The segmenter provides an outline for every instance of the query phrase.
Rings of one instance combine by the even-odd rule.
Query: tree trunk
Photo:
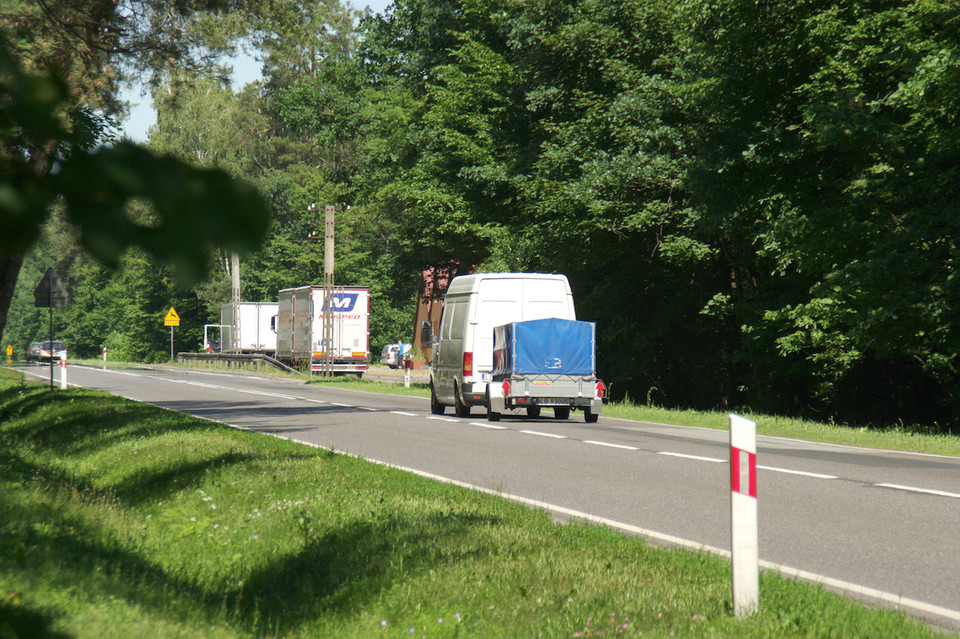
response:
[[[16,284],[23,261],[24,257],[22,252],[17,254],[0,258],[0,335],[2,335],[6,322],[8,311],[13,297]]]

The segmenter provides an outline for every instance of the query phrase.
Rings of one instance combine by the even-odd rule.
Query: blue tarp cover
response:
[[[563,375],[592,376],[595,371],[595,323],[552,318],[511,323],[494,328],[494,375]]]

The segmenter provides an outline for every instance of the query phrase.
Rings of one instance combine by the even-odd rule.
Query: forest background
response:
[[[580,319],[597,322],[599,371],[613,395],[665,406],[762,410],[854,424],[921,423],[931,430],[960,432],[960,283],[956,274],[960,233],[960,10],[952,0],[769,1],[715,0],[398,0],[381,15],[362,14],[336,1],[278,0],[255,9],[240,7],[203,25],[210,49],[243,41],[263,59],[263,80],[234,94],[222,74],[208,69],[138,69],[151,75],[158,116],[148,147],[204,167],[219,167],[256,185],[271,210],[271,225],[264,245],[241,261],[244,300],[276,301],[278,289],[322,282],[323,246],[310,235],[322,227],[323,205],[338,206],[337,283],[371,287],[371,349],[414,336],[414,311],[422,269],[564,272],[571,279]],[[169,355],[169,335],[161,320],[172,305],[182,318],[176,339],[182,350],[199,350],[203,323],[215,323],[230,291],[229,254],[214,252],[214,274],[190,290],[179,289],[168,267],[138,249],[127,251],[113,271],[84,253],[66,217],[54,210],[23,266],[1,340],[19,349],[46,335],[47,311],[33,308],[32,290],[51,265],[71,292],[71,308],[56,312],[57,332],[75,357],[97,357],[105,345],[116,359],[162,361]],[[99,131],[102,143],[117,133],[106,117]]]

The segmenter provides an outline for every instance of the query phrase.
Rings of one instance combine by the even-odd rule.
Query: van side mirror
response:
[[[420,340],[422,345],[426,346],[432,343],[432,323],[429,321],[422,321],[421,326],[421,331]]]

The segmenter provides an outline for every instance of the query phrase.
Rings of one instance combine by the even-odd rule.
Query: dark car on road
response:
[[[26,362],[39,361],[40,357],[42,342],[32,342],[27,349],[26,354]]]

